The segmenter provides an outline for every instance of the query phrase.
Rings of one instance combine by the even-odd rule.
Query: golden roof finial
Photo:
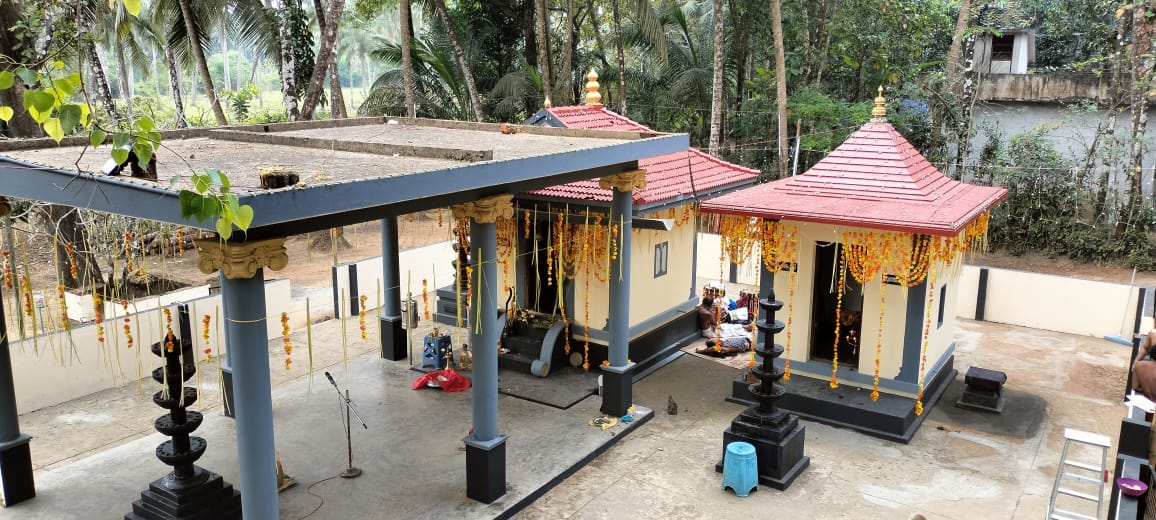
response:
[[[588,105],[597,106],[601,106],[601,95],[599,91],[600,85],[598,82],[598,73],[592,68],[587,75],[587,82],[585,88],[587,92],[585,96],[585,103]]]
[[[549,97],[545,97],[544,104],[544,108],[548,109],[553,107],[550,99]]]
[[[883,96],[883,86],[878,86],[878,96],[874,99],[875,105],[871,113],[872,117],[870,122],[875,123],[883,123],[887,122],[887,111],[885,106],[886,100]]]

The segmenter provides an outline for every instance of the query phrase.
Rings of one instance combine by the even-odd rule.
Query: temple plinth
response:
[[[740,441],[752,444],[756,449],[759,482],[780,490],[787,489],[809,464],[809,457],[804,456],[805,428],[794,414],[775,407],[775,402],[785,394],[785,389],[779,382],[784,376],[783,369],[775,367],[773,360],[783,354],[784,346],[774,343],[774,335],[785,330],[785,323],[775,319],[775,313],[782,308],[783,302],[776,300],[773,290],[759,302],[762,317],[756,325],[760,332],[760,341],[755,349],[763,361],[752,369],[750,373],[760,381],[750,385],[749,390],[756,403],[739,414],[724,433],[723,449],[732,442]],[[723,472],[723,460],[716,465],[716,471]]]

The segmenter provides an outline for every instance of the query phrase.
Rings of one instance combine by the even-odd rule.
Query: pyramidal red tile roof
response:
[[[639,168],[646,171],[647,187],[633,192],[634,205],[650,205],[710,194],[721,190],[753,184],[758,178],[760,171],[730,163],[711,156],[696,149],[691,148],[686,151],[638,160]],[[600,105],[580,105],[545,109],[556,122],[570,128],[648,132],[652,130],[647,127]],[[584,201],[611,202],[612,191],[599,188],[598,178],[555,186],[529,192],[528,195]]]
[[[847,225],[878,229],[937,235],[951,235],[957,233],[968,223],[1006,196],[1007,192],[1004,188],[971,185],[945,177],[887,122],[870,122],[863,126],[832,152],[804,174],[740,190],[709,200],[703,204],[703,211],[765,218]]]

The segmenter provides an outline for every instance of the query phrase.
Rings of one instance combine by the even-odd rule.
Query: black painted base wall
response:
[[[829,389],[827,380],[820,380],[797,374],[793,374],[789,382],[784,384],[787,393],[775,404],[780,408],[791,411],[802,418],[838,427],[845,427],[873,436],[906,444],[910,441],[957,372],[954,368],[954,355],[945,361],[935,378],[925,383],[923,415],[916,416],[914,412],[915,399],[881,393],[879,401],[872,402],[866,396],[871,391],[843,385],[838,389]],[[732,395],[726,400],[749,405],[753,403],[744,374],[732,382]]]

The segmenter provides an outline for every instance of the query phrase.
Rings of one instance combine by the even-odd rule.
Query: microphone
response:
[[[337,386],[336,383],[334,379],[329,372],[324,372],[324,374],[332,385]]]

